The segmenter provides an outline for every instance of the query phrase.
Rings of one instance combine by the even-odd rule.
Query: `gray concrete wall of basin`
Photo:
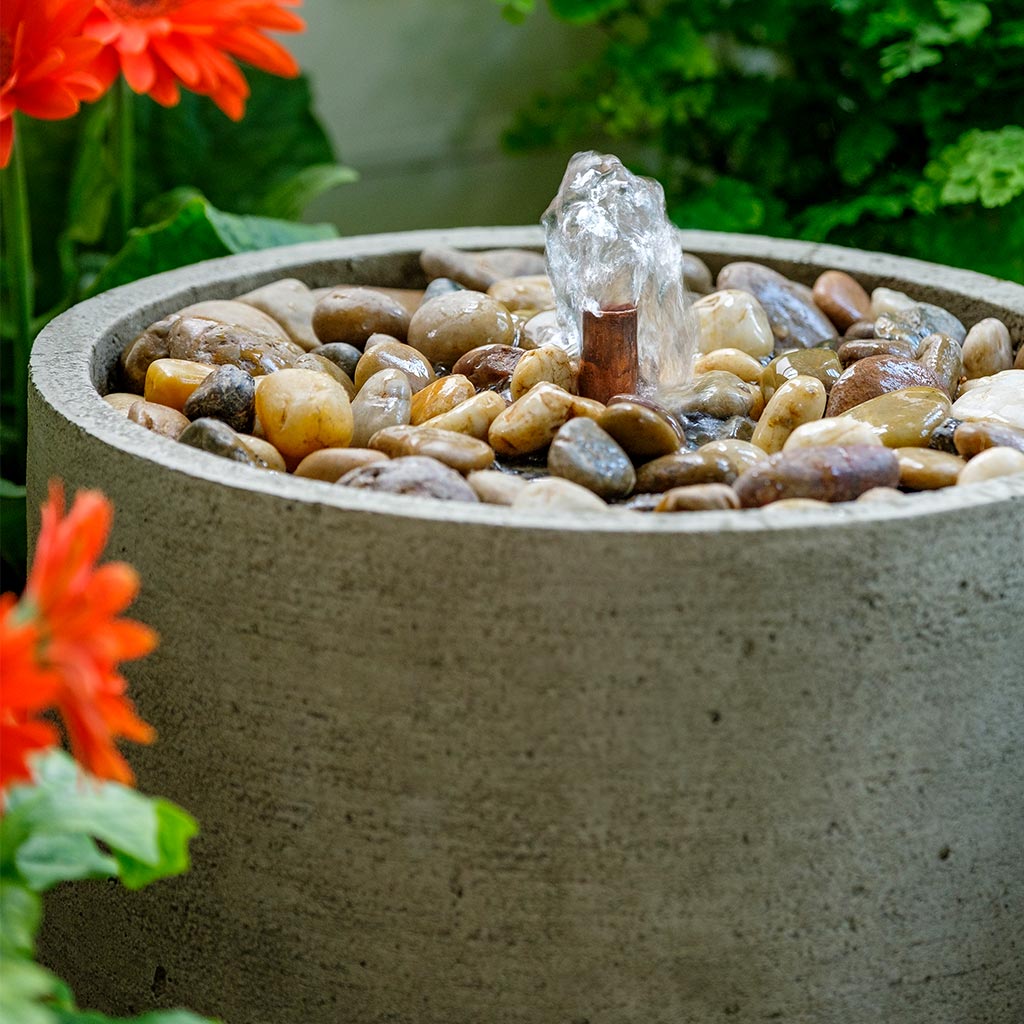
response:
[[[97,396],[122,345],[147,323],[196,299],[239,293],[280,276],[415,286],[420,248],[443,241],[467,248],[542,244],[536,228],[365,237],[231,257],[127,285],[76,307],[47,327],[32,353],[29,507],[41,501],[49,477],[106,491],[118,507],[110,555],[133,561],[145,582],[134,613],[162,632],[160,650],[128,671],[141,713],[160,730],[156,745],[130,753],[143,789],[179,800],[202,822],[190,874],[134,894],[97,884],[56,892],[48,902],[43,955],[69,979],[82,1004],[124,1013],[182,1004],[238,1024],[549,1022],[707,1024],[716,1020],[797,1024],[1014,1024],[1024,1018],[1024,480],[1018,477],[916,496],[899,505],[654,516],[539,515],[358,492],[239,466],[146,433],[109,409]],[[689,232],[683,242],[716,268],[734,257],[760,259],[807,283],[827,266],[946,305],[968,323],[995,314],[1024,337],[1024,287],[914,261],[789,241]]]

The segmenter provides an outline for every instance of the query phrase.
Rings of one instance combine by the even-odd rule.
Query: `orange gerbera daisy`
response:
[[[179,102],[179,85],[210,98],[233,120],[241,119],[250,90],[233,57],[259,68],[284,77],[294,77],[300,71],[292,55],[265,34],[269,31],[292,32],[304,30],[304,21],[285,8],[298,6],[302,0],[97,0],[96,7],[86,24],[85,34],[105,45],[99,68],[108,85],[120,70],[135,93],[147,94],[166,107]]]
[[[33,749],[51,744],[55,737],[34,715],[52,705],[61,715],[74,756],[95,776],[131,783],[132,772],[114,744],[119,737],[149,743],[154,730],[139,718],[125,693],[126,681],[117,671],[118,662],[149,654],[157,642],[155,633],[140,623],[117,617],[135,598],[140,583],[134,569],[123,563],[96,564],[109,535],[113,512],[110,502],[98,492],[80,492],[66,518],[62,486],[54,483],[44,509],[36,553],[22,600],[16,605],[12,595],[5,595],[0,610],[0,646],[3,650],[4,669],[0,697],[0,720],[15,739],[0,782],[28,774],[24,758]]]
[[[0,167],[7,167],[13,142],[13,113],[18,109],[31,117],[43,119],[62,119],[78,112],[80,100],[97,99],[106,88],[91,67],[100,49],[97,42],[78,34],[95,0],[4,0],[0,7]]]

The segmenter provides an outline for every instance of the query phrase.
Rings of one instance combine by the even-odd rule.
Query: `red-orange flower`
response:
[[[94,5],[94,0],[4,0],[0,7],[0,167],[7,167],[13,142],[13,114],[17,109],[31,117],[43,119],[62,119],[78,112],[80,100],[97,99],[106,88],[92,67],[101,46],[80,34],[83,23]]]
[[[298,6],[302,0],[97,0],[96,8],[85,24],[85,34],[105,45],[98,67],[108,85],[120,70],[135,93],[147,94],[165,107],[179,102],[179,85],[198,94],[207,95],[233,120],[241,119],[250,90],[233,57],[269,72],[291,78],[300,71],[292,55],[264,33],[302,31],[305,22],[285,8]]]
[[[4,726],[5,747],[9,733],[13,738],[10,750],[5,750],[0,785],[28,774],[24,758],[35,748],[51,745],[55,738],[48,724],[34,717],[47,707],[55,707],[62,719],[74,755],[93,775],[130,783],[134,776],[114,743],[120,738],[149,743],[155,734],[137,715],[125,693],[126,681],[117,670],[119,661],[142,657],[156,646],[156,634],[146,626],[118,616],[135,598],[140,583],[134,569],[123,563],[96,564],[109,535],[113,512],[110,502],[98,492],[79,492],[70,513],[64,517],[64,496],[60,484],[52,484],[49,499],[44,506],[35,559],[20,603],[6,594],[0,607],[0,648],[4,664],[0,683],[0,721]]]

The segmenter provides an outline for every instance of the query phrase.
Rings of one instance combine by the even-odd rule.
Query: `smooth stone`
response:
[[[651,493],[664,492],[676,487],[707,483],[731,483],[744,471],[737,466],[735,459],[712,450],[700,449],[696,451],[680,452],[658,458],[638,467],[635,487],[638,492]]]
[[[819,499],[798,497],[784,498],[771,503],[767,507],[772,512],[791,510],[816,510],[830,508],[830,503]]]
[[[209,364],[170,358],[161,358],[150,363],[146,373],[143,393],[146,401],[152,402],[170,407],[180,412],[191,395],[214,370]]]
[[[494,461],[494,452],[487,443],[464,434],[428,426],[392,426],[377,431],[369,441],[369,448],[383,452],[393,458],[408,456],[422,456],[432,458],[464,474],[472,471],[490,468]]]
[[[122,392],[113,392],[103,396],[103,400],[110,406],[117,411],[126,414],[134,403],[140,400],[140,395],[136,393]]]
[[[933,373],[945,392],[952,398],[956,393],[959,382],[963,372],[963,358],[961,346],[946,334],[937,333],[927,337],[921,344],[921,350],[918,361]]]
[[[593,420],[597,422],[603,414],[607,406],[596,399],[587,398],[580,396],[573,395],[572,410],[572,416],[585,417]]]
[[[136,398],[143,392],[147,371],[152,362],[161,358],[169,358],[169,332],[179,317],[172,315],[152,324],[130,341],[122,350],[119,360],[120,375],[127,390],[135,393]]]
[[[1024,452],[1024,429],[992,421],[981,420],[979,421],[958,423],[954,432],[954,444],[958,453],[969,458],[987,449],[995,447],[1007,447]]]
[[[955,455],[959,454],[956,449],[955,442],[955,432],[962,422],[951,417],[943,421],[932,434],[928,442],[928,448]]]
[[[884,287],[880,287],[873,290],[871,294],[871,301],[870,318],[875,321],[881,315],[900,313],[917,305],[917,301],[905,293]]]
[[[486,289],[488,295],[506,307],[510,312],[527,309],[537,312],[555,308],[555,297],[551,282],[546,274],[533,275],[507,278],[495,282]]]
[[[245,434],[251,433],[254,423],[256,386],[253,378],[246,372],[233,365],[224,365],[206,377],[185,402],[182,411],[189,420],[201,418],[214,418],[224,422],[238,433]]]
[[[973,457],[961,471],[957,480],[957,485],[965,485],[983,482],[995,478],[1024,473],[1024,452],[1008,447],[994,447],[985,450]]]
[[[866,340],[874,338],[874,318],[871,319],[859,320],[850,325],[846,330],[843,337],[844,341],[849,340]]]
[[[644,513],[653,513],[661,499],[662,495],[658,493],[644,493],[642,494],[635,494],[625,501],[619,503],[614,507],[631,512]]]
[[[401,370],[392,368],[379,371],[371,376],[361,388],[351,405],[353,429],[349,445],[358,448],[367,448],[370,440],[377,432],[385,428],[409,424],[413,397],[407,377]]]
[[[285,460],[279,451],[269,442],[264,439],[240,432],[239,439],[253,456],[260,468],[278,472],[286,472],[287,468]]]
[[[541,382],[525,395],[500,413],[491,424],[488,435],[489,444],[498,454],[513,456],[523,455],[545,448],[550,444],[558,430],[573,414],[573,396],[563,389],[549,382]]]
[[[436,378],[433,368],[425,357],[415,348],[391,338],[387,338],[375,344],[364,352],[357,366],[354,381],[356,388],[360,389],[373,375],[385,369],[396,369],[401,371],[406,377],[414,395],[433,382]]]
[[[698,257],[691,253],[683,252],[682,257],[683,283],[686,291],[702,295],[710,292],[713,288],[713,275],[705,262]]]
[[[898,459],[893,452],[883,447],[866,445],[862,446],[829,446],[802,448],[773,455],[763,462],[748,470],[735,481],[734,486],[743,507],[760,507],[783,499],[800,498],[829,502],[852,501],[865,491],[875,487],[894,487],[898,483],[900,472]]]
[[[515,498],[511,507],[520,510],[551,510],[608,512],[608,507],[605,502],[590,490],[569,480],[557,477],[548,477],[529,482]]]
[[[495,344],[476,347],[458,359],[452,367],[452,374],[461,374],[468,378],[476,390],[502,390],[508,387],[516,366],[525,353],[522,349],[506,345]]]
[[[669,512],[738,509],[740,505],[739,499],[733,488],[723,484],[711,483],[674,488],[664,493],[653,510],[657,512]]]
[[[194,318],[232,326],[279,341],[293,344],[284,327],[273,317],[245,302],[235,299],[213,299],[196,302],[177,311],[177,317],[181,319]]]
[[[986,318],[975,324],[967,334],[962,347],[963,369],[968,379],[990,376],[1013,367],[1013,351],[1008,328],[997,318]]]
[[[708,458],[724,459],[734,477],[739,475],[747,469],[767,459],[767,454],[760,448],[747,441],[731,438],[707,442],[698,451]]]
[[[378,286],[373,286],[373,289],[399,302],[411,316],[424,300],[425,289],[402,288]]]
[[[511,314],[504,306],[482,292],[463,290],[442,295],[425,302],[413,316],[409,326],[408,343],[418,350],[433,364],[451,367],[465,354],[482,345],[494,344],[511,345],[516,339],[516,326]]]
[[[551,475],[571,480],[607,500],[627,497],[636,483],[636,474],[630,458],[619,444],[593,420],[581,417],[570,420],[561,427],[552,442],[548,454],[548,468]]]
[[[296,359],[305,354],[303,348],[286,338],[278,338],[252,329],[247,326],[222,323],[195,317],[180,317],[170,328],[167,335],[169,357],[214,365],[232,364],[255,376],[268,374],[293,365]],[[239,303],[243,308],[261,316],[257,310]]]
[[[341,342],[360,346],[374,333],[382,333],[401,339],[405,338],[410,322],[410,315],[404,304],[394,297],[375,289],[356,286],[339,286],[317,302],[312,315],[312,327],[318,339],[324,344]]]
[[[318,300],[306,284],[296,279],[287,278],[275,281],[237,297],[237,301],[250,305],[270,317],[282,327],[292,341],[308,351],[318,347],[321,343],[313,331],[312,324],[313,311]]]
[[[814,284],[812,291],[814,302],[829,318],[838,330],[844,332],[853,324],[871,316],[871,298],[862,286],[849,274],[836,270],[829,270],[819,275]]]
[[[828,393],[842,374],[843,370],[836,352],[822,347],[803,350],[795,350],[775,357],[763,369],[760,378],[760,383],[765,403],[770,401],[774,394],[783,383],[798,376],[810,376],[820,381]]]
[[[786,440],[783,446],[783,451],[790,451],[798,448],[828,446],[873,445],[882,445],[882,441],[874,427],[848,416],[825,418],[803,424],[795,429]]]
[[[422,456],[407,456],[362,466],[347,473],[337,481],[339,486],[378,491],[391,494],[435,498],[443,500],[478,502],[476,494],[466,482],[462,475],[436,459]]]
[[[694,362],[693,369],[695,376],[717,370],[731,373],[747,383],[759,383],[763,367],[758,360],[737,348],[721,348],[698,356]]]
[[[525,350],[536,348],[548,343],[557,344],[561,341],[561,333],[558,323],[556,310],[546,310],[531,318],[523,325],[519,333],[518,342],[519,346]]]
[[[745,382],[733,374],[722,371],[712,371],[694,378],[689,383],[667,389],[659,393],[658,399],[672,415],[679,417],[694,413],[725,419],[734,416],[758,416],[764,405],[760,388],[755,385]]]
[[[512,474],[495,470],[481,470],[470,472],[465,478],[481,502],[494,505],[511,506],[521,492],[527,485],[526,479]]]
[[[928,303],[917,303],[912,306],[898,312],[881,314],[875,321],[875,335],[879,338],[903,341],[915,346],[915,354],[919,354],[923,340],[934,333],[946,334],[958,343],[962,343],[966,336],[966,330],[961,322],[944,308]]]
[[[679,425],[683,433],[685,444],[690,448],[698,448],[713,441],[735,438],[749,442],[757,423],[751,418],[746,416],[734,416],[722,419],[699,413],[672,417]]]
[[[1024,370],[1024,342],[1018,347],[1013,366],[1013,369]]]
[[[667,415],[638,402],[618,399],[609,402],[595,422],[636,462],[643,462],[678,451],[684,440],[682,433],[674,422]]]
[[[1024,429],[1024,370],[1011,369],[975,381],[973,387],[953,404],[952,413],[956,418],[967,421],[988,420],[1014,427]]]
[[[375,463],[388,461],[389,457],[382,452],[365,448],[325,448],[314,451],[302,459],[294,470],[295,476],[335,483],[343,476],[355,469]]]
[[[201,418],[190,423],[177,438],[180,443],[238,462],[256,467],[257,460],[235,431],[219,420]]]
[[[916,361],[885,355],[879,355],[859,360],[847,368],[833,386],[828,397],[826,415],[830,417],[840,416],[854,407],[888,393],[914,387],[929,387],[942,390],[942,383],[931,370]]]
[[[353,381],[335,362],[321,355],[317,351],[307,353],[297,359],[291,367],[295,369],[305,369],[327,374],[344,388],[350,399],[354,398],[357,390]]]
[[[182,413],[170,407],[141,399],[134,395],[135,400],[127,411],[127,418],[153,432],[176,441],[189,425],[190,419]]]
[[[781,451],[790,434],[798,427],[806,423],[820,419],[825,409],[827,395],[824,386],[817,378],[800,375],[785,382],[775,393],[765,407],[750,439],[752,444],[770,454]]]
[[[352,409],[346,390],[329,375],[306,369],[286,369],[270,375],[259,386],[256,393],[256,410],[266,438],[288,461],[297,462],[318,448],[348,446],[354,427]]]
[[[410,423],[416,426],[432,418],[448,412],[475,395],[476,389],[465,375],[452,373],[436,380],[418,392],[412,399]]]
[[[907,359],[914,359],[918,350],[918,346],[909,342],[892,339],[878,339],[873,337],[866,339],[853,339],[844,341],[835,352],[844,369],[859,360],[873,356],[886,355],[895,356]]]
[[[529,250],[509,249],[470,252],[444,247],[433,247],[424,250],[420,256],[420,264],[428,279],[443,277],[457,282],[466,288],[484,292],[496,282],[505,278],[540,275],[546,274],[546,261],[543,255]]]
[[[328,359],[344,372],[349,379],[354,380],[357,365],[364,352],[351,344],[340,342],[323,344],[315,351],[318,356]]]
[[[915,491],[936,489],[954,485],[960,472],[967,463],[964,459],[956,455],[927,448],[912,447],[893,449],[899,462],[900,472],[899,484],[904,488]]]
[[[774,335],[776,352],[794,347],[809,348],[835,340],[838,335],[830,320],[812,301],[806,288],[765,266],[755,263],[742,261],[728,264],[718,274],[717,284],[720,289],[738,289],[749,292],[755,296],[766,313]]]
[[[429,282],[423,293],[422,303],[441,295],[454,291],[463,290],[464,286],[449,278],[443,277],[438,277]]]
[[[857,501],[859,502],[898,503],[906,500],[907,496],[905,493],[894,487],[874,487],[858,496]]]
[[[576,373],[568,353],[561,347],[549,344],[524,353],[517,363],[510,379],[510,390],[513,401],[519,399],[533,388],[536,384],[546,381],[554,384],[570,392],[576,391]]]
[[[698,320],[698,352],[705,354],[723,348],[738,349],[755,358],[770,355],[774,348],[775,340],[767,314],[755,296],[744,290],[736,289],[723,289],[705,296],[693,303],[692,309]]]
[[[492,391],[484,391],[466,400],[447,412],[427,420],[424,425],[468,435],[483,441],[487,441],[490,428],[495,419],[508,407],[504,398]]]
[[[950,401],[943,391],[928,387],[913,387],[905,390],[890,392],[849,409],[846,415],[873,427],[885,446],[891,448],[921,446],[927,446],[932,435],[950,415]]]

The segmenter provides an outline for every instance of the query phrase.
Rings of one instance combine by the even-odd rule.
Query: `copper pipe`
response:
[[[631,305],[620,305],[596,312],[584,311],[582,317],[582,345],[578,389],[581,396],[605,402],[613,395],[621,393],[636,393],[638,381],[637,308]]]

